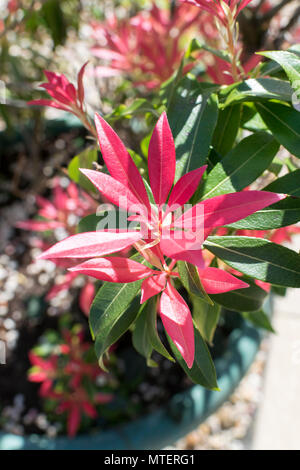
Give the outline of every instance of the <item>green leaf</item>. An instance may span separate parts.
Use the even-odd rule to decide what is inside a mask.
[[[132,336],[133,346],[140,354],[146,358],[148,366],[153,367],[158,366],[155,362],[151,360],[151,356],[153,349],[149,337],[147,319],[147,309],[144,304],[141,312],[138,316],[135,322],[134,330]]]
[[[221,107],[225,108],[230,105],[243,102],[267,100],[274,99],[291,102],[291,98],[294,91],[288,82],[272,78],[260,78],[256,79],[249,79],[239,84],[232,86],[231,84],[228,89],[223,89],[219,97],[223,99]]]
[[[231,60],[228,54],[221,50],[215,49],[204,43],[200,43],[197,39],[194,38],[191,42],[187,51],[186,55],[188,56],[195,51],[204,50],[216,56],[229,63],[231,63]]]
[[[300,57],[293,53],[286,51],[272,51],[268,52],[260,52],[259,54],[269,58],[277,62],[284,70],[292,84],[293,83],[299,80],[298,87],[300,87]]]
[[[42,6],[40,13],[41,16],[45,25],[49,31],[53,40],[55,48],[58,44],[59,45],[64,43],[67,37],[67,30],[63,12],[61,8],[61,2],[58,0],[47,0]]]
[[[194,363],[191,369],[188,368],[186,364],[178,350],[169,336],[167,336],[169,342],[172,350],[178,362],[188,376],[194,383],[199,384],[211,390],[219,390],[217,382],[216,373],[215,369],[210,353],[206,344],[199,332],[196,328],[194,328],[195,342],[195,358]]]
[[[260,74],[264,76],[276,76],[280,78],[283,77],[284,79],[286,78],[286,74],[283,70],[279,63],[274,60],[270,60],[263,63],[260,68]],[[289,47],[287,51],[294,54],[299,57],[300,57],[300,51],[299,44],[295,44],[290,47]]]
[[[290,152],[297,157],[300,158],[300,113],[291,107],[279,103],[271,102],[266,103],[256,103],[256,107],[262,118],[272,133],[275,139]]]
[[[237,104],[239,105],[229,106],[223,110],[220,111],[217,123],[213,137],[212,144],[216,152],[220,153],[222,155],[226,155],[230,151],[233,146],[239,129],[241,116],[241,105]]]
[[[79,168],[83,168],[92,169],[93,167],[93,162],[96,162],[98,157],[96,148],[87,148],[82,152],[78,155],[74,157],[71,161],[68,166],[68,172],[70,179],[77,183],[84,189],[88,191],[96,191],[95,187],[79,170]]]
[[[211,94],[210,88],[206,89],[204,85],[200,84],[193,76],[189,75],[181,80],[179,85],[176,89],[168,109],[168,118],[175,142],[177,162],[176,175],[176,180],[186,173],[199,167],[204,164],[208,154],[214,130],[217,120],[218,113],[217,96]]]
[[[276,333],[273,327],[267,314],[262,310],[256,312],[252,312],[242,313],[242,316],[256,327],[261,328],[268,331],[272,333]]]
[[[209,174],[202,188],[203,199],[210,198],[219,195],[239,191],[243,189],[258,178],[270,165],[278,150],[279,146],[272,136],[266,133],[257,133],[245,138],[218,163],[216,165]]]
[[[89,319],[90,328],[93,336],[96,340],[96,352],[102,367],[103,363],[102,357],[110,346],[127,330],[138,314],[138,308],[129,307],[130,303],[136,298],[139,293],[142,281],[130,283],[124,284],[106,282],[98,291],[91,307]]]
[[[147,358],[147,363],[152,366],[156,365],[150,358],[153,349],[171,361],[175,362],[173,358],[162,343],[157,332],[157,299],[155,297],[150,299],[135,323],[135,329],[133,335],[133,343],[138,352]]]
[[[116,108],[115,108],[113,112],[104,118],[111,123],[112,123],[119,119],[124,118],[130,118],[135,115],[144,114],[148,112],[152,114],[156,117],[160,117],[158,113],[153,106],[152,103],[144,98],[139,98],[135,100],[128,106],[121,104]]]
[[[241,125],[240,123],[241,128],[254,132],[267,131],[268,129],[266,125],[257,111],[253,103],[245,103],[243,106],[242,114],[241,119]]]
[[[250,312],[259,310],[262,306],[267,296],[267,292],[255,284],[251,283],[248,288],[240,289],[220,294],[215,294],[211,296],[216,303],[230,310],[234,311],[243,312],[247,311]],[[250,282],[246,279],[242,279],[248,283]]]
[[[93,231],[102,230],[106,228],[118,228],[127,229],[129,224],[127,218],[128,214],[124,211],[118,210],[119,209],[114,210],[108,210],[98,214],[91,214],[81,219],[78,225],[77,230],[79,233]],[[132,222],[130,222],[130,226],[132,227]]]
[[[192,296],[193,310],[193,317],[196,328],[198,329],[201,335],[208,343],[212,343],[215,331],[220,317],[221,307],[216,303],[213,305],[209,305],[201,300],[199,297]]]
[[[104,216],[95,214],[91,214],[81,219],[77,227],[77,232],[80,233],[88,232],[92,231],[96,231],[98,223],[102,221]]]
[[[236,229],[257,230],[271,230],[291,225],[300,221],[300,198],[287,197],[277,203],[267,207],[239,221],[227,226]]]
[[[250,277],[281,286],[292,287],[300,287],[300,255],[293,251],[287,248],[263,239],[251,237],[225,236],[211,236],[204,242],[204,247],[221,259],[228,265]]]
[[[129,328],[136,318],[140,308],[139,298],[135,295],[135,299],[124,312],[122,306],[122,313],[116,314],[116,308],[108,308],[104,306],[103,300],[105,301],[102,297],[102,303],[99,297],[96,302],[97,306],[96,308],[100,307],[101,311],[101,317],[98,316],[98,319],[96,325],[98,329],[95,342],[95,351],[101,368],[106,370],[103,357],[108,350],[110,346],[114,344]],[[124,289],[122,292],[122,297],[124,294]],[[92,308],[93,310],[94,303],[93,302]],[[126,286],[131,284],[125,284]],[[101,296],[103,297],[103,291]],[[98,314],[99,316],[99,309]]]
[[[178,261],[177,264],[178,270],[180,275],[180,279],[183,285],[188,292],[194,296],[199,297],[208,304],[213,305],[213,303],[205,291],[203,287],[199,276],[198,269],[193,265],[187,262],[183,261]]]
[[[300,169],[298,169],[281,177],[277,179],[264,188],[264,191],[268,191],[280,193],[287,194],[294,196],[300,197]]]

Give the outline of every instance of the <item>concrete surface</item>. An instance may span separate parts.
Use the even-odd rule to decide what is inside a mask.
[[[269,354],[265,374],[264,391],[261,403],[256,416],[253,432],[252,450],[300,450],[300,444],[300,289],[289,289],[285,297],[277,297],[275,303],[275,314],[272,322],[277,334],[271,337]],[[292,248],[296,251],[300,251],[300,237],[294,240]]]

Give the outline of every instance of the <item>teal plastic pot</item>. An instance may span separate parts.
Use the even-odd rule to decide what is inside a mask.
[[[52,450],[136,450],[140,449],[147,450],[157,450],[172,444],[177,440],[195,428],[226,401],[233,392],[245,374],[254,359],[260,345],[261,335],[258,330],[243,322],[241,327],[233,331],[229,337],[228,347],[222,357],[215,361],[220,391],[209,391],[200,386],[196,385],[181,393],[174,395],[170,401],[165,406],[150,414],[128,423],[108,430],[96,432],[92,434],[82,435],[72,439],[63,436],[51,439],[36,435],[24,436],[18,436],[10,434],[0,433],[0,450]]]

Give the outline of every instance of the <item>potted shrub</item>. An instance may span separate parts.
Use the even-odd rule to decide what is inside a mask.
[[[91,50],[100,59],[107,58],[109,63],[98,68],[97,73],[114,75],[126,73],[143,95],[135,94],[105,115],[97,113],[94,120],[88,115],[83,80],[87,64],[81,66],[76,87],[62,74],[45,71],[47,82],[42,85],[51,98],[32,100],[29,105],[44,105],[72,113],[80,120],[95,143],[73,158],[63,171],[71,181],[64,190],[55,179],[52,201],[38,196],[39,219],[18,222],[18,228],[43,232],[62,229],[64,234],[53,244],[40,243],[39,260],[50,260],[68,270],[62,281],[57,283],[48,294],[48,300],[81,278],[84,283],[78,301],[81,310],[80,327],[72,321],[56,336],[48,332],[38,347],[30,352],[31,366],[28,379],[41,383],[40,394],[49,413],[63,414],[65,429],[72,438],[80,429],[86,431],[91,424],[91,434],[79,435],[73,440],[60,436],[54,440],[33,436],[26,438],[3,434],[0,441],[3,448],[153,448],[170,443],[201,421],[228,397],[252,361],[260,341],[256,326],[272,331],[269,318],[271,292],[282,293],[286,287],[300,287],[300,255],[281,244],[300,230],[295,225],[300,219],[300,197],[299,182],[300,134],[299,93],[300,55],[297,45],[285,51],[272,51],[249,57],[238,39],[237,17],[251,1],[217,2],[193,0],[179,4],[168,18],[155,4],[150,13],[140,12],[127,23],[118,23],[115,18],[105,24],[94,24],[95,38],[106,36],[106,49],[96,44]],[[166,407],[152,410],[145,418],[135,407],[132,415],[123,412],[131,402],[125,385],[131,370],[162,370],[167,361],[174,362],[178,380],[190,381],[166,400]],[[137,144],[129,130],[126,139],[134,149],[126,148],[118,133],[126,131],[125,118],[141,126],[144,135]],[[198,24],[206,41],[202,43],[195,36],[179,59],[179,39],[188,31],[193,37]],[[87,344],[87,318],[95,348],[96,358]],[[102,414],[102,434],[92,427],[98,411]],[[162,48],[148,50],[156,34],[161,34]],[[112,38],[116,31],[126,47],[121,54]],[[179,33],[170,56],[170,31],[176,27]],[[212,47],[221,36],[224,52]],[[138,415],[135,421],[108,426],[117,420],[124,421]],[[127,358],[121,369],[118,354]],[[129,62],[140,51],[138,64]],[[149,384],[148,372],[143,372],[146,388]],[[106,379],[96,385],[96,375]],[[202,68],[209,55],[210,64]],[[117,394],[126,399],[118,403]],[[138,357],[130,347],[131,340]]]

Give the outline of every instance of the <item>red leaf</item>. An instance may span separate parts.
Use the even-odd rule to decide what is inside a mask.
[[[249,287],[249,285],[241,280],[235,277],[229,273],[223,270],[216,268],[210,267],[199,271],[200,279],[205,291],[209,294],[217,294],[226,292],[238,289],[245,288]]]
[[[165,288],[167,275],[164,273],[160,273],[162,274],[155,275],[148,278],[143,281],[141,288],[141,303],[143,303],[153,296],[158,294]]]
[[[173,138],[165,111],[159,119],[155,127],[149,144],[148,163],[150,183],[155,200],[158,205],[164,204],[171,189],[174,180],[176,163],[175,154],[175,147]]]
[[[202,201],[186,212],[174,222],[174,227],[197,230],[201,228],[206,230],[210,228],[226,225],[235,222],[284,198],[284,195],[263,191],[245,191],[221,195]]]
[[[73,404],[75,405],[72,405],[68,415],[67,426],[68,437],[74,437],[76,434],[78,430],[80,423],[81,419],[81,415],[79,406],[77,404]]]
[[[94,185],[104,196],[114,204],[125,210],[133,212],[142,212],[145,206],[141,203],[139,199],[125,186],[117,180],[106,174],[97,171],[86,169],[79,169]]]
[[[95,285],[91,282],[87,282],[83,288],[81,290],[79,298],[79,306],[86,316],[88,316],[90,308],[95,296]]]
[[[140,202],[150,208],[150,205],[147,193],[141,176],[136,166],[121,140],[108,124],[100,115],[96,114],[95,117],[95,121],[99,143],[101,149],[102,155],[111,176],[128,188]]]
[[[118,233],[107,231],[100,231],[96,232],[86,232],[73,235],[59,242],[38,256],[38,259],[65,258],[90,258],[110,254],[124,249],[138,241],[143,236],[138,232],[122,232]]]
[[[201,268],[205,267],[202,255],[202,248],[203,238],[199,235],[192,232],[185,232],[180,230],[176,231],[168,230],[167,229],[163,231],[162,238],[159,245],[164,255],[168,256],[170,258],[189,262]]]
[[[52,230],[59,227],[64,227],[64,224],[60,222],[54,221],[43,221],[33,220],[30,220],[26,221],[21,221],[16,223],[15,226],[18,228],[26,230],[37,231],[41,231],[43,232],[48,230]]]
[[[70,111],[68,107],[56,102],[56,101],[51,100],[47,99],[38,99],[36,100],[28,101],[27,103],[28,105],[32,105],[47,106],[66,111]]]
[[[133,282],[152,275],[155,271],[133,260],[119,257],[110,257],[106,258],[98,258],[89,260],[79,265],[69,269],[71,271],[87,275],[103,281],[122,283]]]
[[[194,359],[194,333],[192,317],[188,306],[184,300],[171,284],[169,280],[166,289],[162,292],[160,303],[160,314],[164,327],[181,354],[187,365],[190,369],[192,367]]]
[[[181,206],[188,202],[195,192],[206,169],[208,165],[205,165],[198,169],[192,171],[188,173],[181,177],[172,190],[168,203],[168,207],[165,215],[169,212],[178,208],[177,206]],[[174,206],[174,209],[171,207]]]

